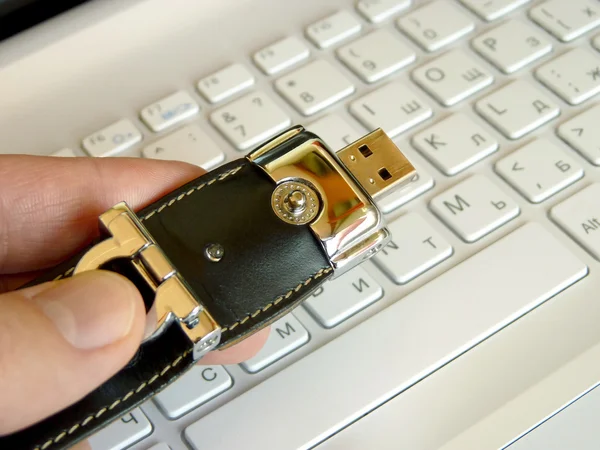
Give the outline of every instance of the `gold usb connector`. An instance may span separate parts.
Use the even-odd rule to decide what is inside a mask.
[[[348,170],[369,194],[376,199],[408,183],[416,173],[416,170],[407,158],[382,129],[378,129],[357,140],[336,153]]]

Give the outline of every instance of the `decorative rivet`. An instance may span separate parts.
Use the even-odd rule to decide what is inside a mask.
[[[286,222],[296,225],[302,225],[311,222],[317,215],[319,211],[319,198],[316,191],[311,187],[300,182],[290,180],[283,182],[276,187],[271,199],[273,209],[277,216]]]
[[[222,245],[217,243],[213,243],[208,245],[205,250],[205,255],[207,259],[213,262],[219,262],[224,255],[224,249]]]

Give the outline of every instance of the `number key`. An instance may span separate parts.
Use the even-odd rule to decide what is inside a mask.
[[[413,62],[416,58],[414,51],[386,30],[377,30],[337,50],[337,56],[352,70],[366,82],[371,83],[376,81],[392,73]]]
[[[261,92],[256,92],[247,95],[229,104],[214,111],[210,116],[211,123],[239,150],[246,150],[282,131],[291,124],[291,120],[280,107],[275,104],[268,96]]]
[[[442,2],[438,0],[398,19],[397,23],[398,27],[426,50],[431,52],[439,49],[467,34],[473,31],[475,27],[474,21],[461,12],[454,6],[446,2]]]
[[[327,61],[323,60],[317,60],[297,70],[278,79],[275,83],[276,90],[292,104],[301,114],[308,116],[316,113],[353,93],[355,88],[351,82]]]

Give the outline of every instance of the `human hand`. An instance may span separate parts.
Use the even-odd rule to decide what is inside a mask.
[[[142,298],[132,283],[120,275],[106,271],[94,271],[20,290],[14,290],[40,273],[76,253],[98,233],[98,216],[118,202],[125,201],[136,211],[203,173],[200,168],[183,163],[124,158],[53,158],[5,155],[0,157],[0,434],[8,434],[28,426],[79,400],[114,374],[131,359],[143,338],[146,319]],[[251,357],[262,347],[269,333],[264,330],[229,349],[210,353],[201,360],[200,364],[233,364]]]

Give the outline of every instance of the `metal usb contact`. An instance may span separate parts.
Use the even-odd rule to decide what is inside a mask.
[[[248,160],[257,165],[276,183],[272,198],[272,209],[282,221],[299,226],[308,225],[326,250],[336,277],[354,267],[370,257],[391,239],[382,214],[375,203],[376,199],[408,183],[416,173],[415,169],[402,152],[381,129],[375,130],[336,153],[329,148],[320,138],[298,125],[281,134],[247,156]]]
[[[375,199],[380,197],[406,184],[415,175],[415,168],[382,129],[378,129],[347,146],[343,149],[337,152],[337,155],[347,168],[366,191]]]

